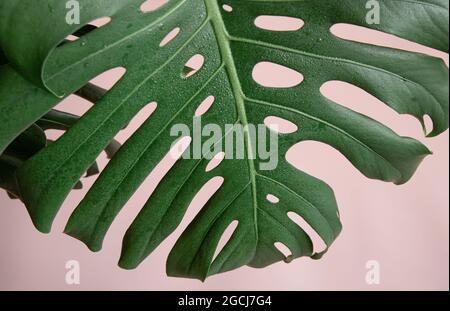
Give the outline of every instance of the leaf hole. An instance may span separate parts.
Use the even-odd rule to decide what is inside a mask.
[[[111,90],[121,79],[125,74],[127,70],[123,67],[116,67],[114,68],[106,71],[94,78],[89,82],[100,87],[106,90]]]
[[[153,179],[157,181],[157,185],[160,182],[182,156],[185,150],[191,145],[192,139],[189,135],[178,139],[172,146],[170,150],[158,164],[151,173],[153,175]]]
[[[212,96],[208,96],[198,107],[195,113],[195,116],[199,117],[203,115],[210,109],[213,104],[215,100],[215,97],[211,95]]]
[[[347,176],[347,179],[352,180],[358,176],[364,176],[357,169],[356,171],[350,161],[346,158],[342,152],[330,145],[325,143],[311,140],[304,140],[291,146],[285,156],[285,159],[296,168],[303,172],[322,180],[328,183],[333,188],[336,190],[342,186],[342,176]]]
[[[213,256],[212,262],[216,261],[215,260],[230,240],[237,228],[239,223],[237,220],[233,220],[228,226],[223,233],[217,245],[215,252]]]
[[[284,244],[280,242],[275,242],[274,245],[277,250],[285,257],[284,261],[285,263],[289,263],[292,262],[293,258],[293,256],[291,250]]]
[[[58,45],[58,47],[63,45],[69,41],[69,42],[73,42],[78,40],[82,37],[97,29],[102,27],[110,23],[112,19],[110,18],[112,17],[102,17],[94,20],[83,26],[77,30],[72,34],[68,35],[63,42]]]
[[[295,87],[302,83],[304,79],[303,75],[295,70],[292,69],[285,66],[270,62],[260,62],[254,66],[252,74],[253,78],[256,82],[262,86],[270,88],[290,88]]]
[[[406,51],[417,52],[441,58],[445,61],[448,67],[448,54],[444,52],[426,46],[403,38],[377,30],[362,26],[345,23],[339,23],[334,25],[330,28],[330,32],[337,37],[344,40],[379,46],[392,48]]]
[[[182,78],[188,78],[193,76],[203,67],[205,59],[203,55],[199,54],[196,54],[189,59],[184,66],[182,73]]]
[[[71,42],[75,41],[79,39],[79,37],[73,34],[71,35],[70,35],[65,38],[66,40]]]
[[[49,144],[53,142],[58,140],[66,131],[65,130],[55,129],[46,129],[45,132],[47,139]]]
[[[227,13],[231,13],[233,11],[233,7],[227,4],[224,4],[222,7],[224,11],[229,12]]]
[[[206,172],[210,172],[221,164],[225,157],[225,153],[223,152],[219,152],[211,159],[207,165],[205,170]]]
[[[265,118],[264,123],[269,129],[275,132],[283,134],[290,134],[294,133],[298,131],[298,126],[292,122],[282,118],[275,116],[269,116]]]
[[[379,99],[363,89],[347,82],[333,80],[325,83],[321,86],[320,91],[322,95],[333,102],[333,103],[369,117],[388,127],[401,136],[412,136],[411,129],[417,128],[418,133],[416,134],[421,135],[422,133],[416,118],[407,114],[400,114],[391,107]]]
[[[301,19],[292,17],[284,16],[280,16],[260,15],[255,20],[255,26],[261,29],[265,30],[281,32],[297,31],[301,29],[304,25],[304,21]]]
[[[169,152],[162,157],[162,158],[136,190],[128,202],[127,205],[126,213],[122,212],[115,218],[114,223],[119,226],[123,226],[124,222],[126,224],[124,229],[128,227],[131,223],[139,214],[142,209],[142,197],[150,197],[161,182],[175,165],[183,153],[183,150],[187,149],[191,143],[192,138],[188,136],[179,138],[177,142],[173,144]],[[111,231],[115,230],[111,226]]]
[[[72,95],[67,98],[69,99],[73,96],[85,100],[81,104],[77,102],[77,105],[65,106],[62,110],[74,113],[78,115],[82,115],[90,109],[92,105],[98,103],[107,93],[123,76],[126,72],[126,69],[122,67],[117,67],[106,71],[91,80]],[[89,105],[84,105],[86,101]],[[83,111],[80,113],[80,109]],[[66,102],[64,100],[62,103]]]
[[[70,95],[56,105],[52,111],[54,116],[52,118],[56,117],[60,120],[55,119],[51,123],[46,125],[55,130],[55,127],[62,129],[65,131],[76,123],[79,118],[92,108],[92,105],[100,101],[107,92],[110,89],[121,79],[126,72],[126,69],[122,67],[116,67],[100,74],[74,93]],[[57,140],[61,135],[55,135],[55,131],[50,131],[50,139]],[[54,112],[58,110],[66,114],[65,116]],[[48,118],[45,120],[49,121]]]
[[[122,143],[128,140],[151,116],[156,110],[158,105],[157,102],[150,102],[141,109],[131,120],[128,124],[122,131],[117,134],[116,139]]]
[[[108,70],[91,79],[88,83],[71,95],[59,103],[55,108],[67,112],[80,116],[87,112],[92,106],[94,104],[100,101],[104,96],[126,73],[126,69],[122,67],[117,67]]]
[[[267,201],[268,201],[273,204],[275,204],[279,203],[280,199],[279,201],[279,198],[272,194],[268,194],[266,197]]]
[[[312,228],[310,224],[302,217],[296,213],[294,212],[288,212],[287,214],[289,218],[301,228],[310,238],[313,244],[313,250],[314,254],[317,254],[322,252],[326,250],[327,249],[327,245],[316,231],[314,228]]]
[[[89,25],[95,26],[96,28],[100,28],[108,24],[112,21],[111,17],[103,17],[96,19],[89,23]]]
[[[166,46],[168,44],[172,41],[177,37],[181,30],[181,28],[177,27],[176,27],[167,34],[160,43],[159,46],[162,47]]]
[[[183,154],[189,147],[192,141],[192,138],[188,136],[184,136],[186,137],[179,138],[175,143],[173,143],[169,153],[172,159],[176,161],[181,158]]]
[[[161,8],[170,1],[168,0],[147,0],[141,4],[140,9],[143,13],[152,12],[157,10]]]
[[[185,226],[191,223],[192,221],[199,213],[207,203],[222,186],[224,182],[224,178],[220,176],[216,176],[207,181],[195,195],[191,202],[183,219],[180,226],[184,230]]]

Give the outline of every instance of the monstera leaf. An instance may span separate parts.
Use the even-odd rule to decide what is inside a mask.
[[[444,51],[448,51],[448,0],[380,0],[381,24],[366,25],[366,0],[172,0],[156,10],[144,13],[139,8],[144,0],[79,0],[81,25],[69,25],[66,21],[66,1],[2,0],[0,6],[0,45],[7,60],[0,68],[0,145],[3,150],[33,124],[52,124],[41,119],[63,98],[77,91],[89,98],[96,98],[96,104],[81,118],[72,124],[61,138],[39,150],[16,168],[9,166],[8,173],[38,230],[49,233],[55,215],[69,192],[121,129],[148,103],[157,102],[156,111],[117,152],[72,215],[64,231],[84,242],[91,250],[98,251],[114,218],[148,175],[170,150],[176,138],[169,134],[175,124],[187,124],[192,131],[193,115],[206,97],[214,96],[214,104],[202,117],[202,124],[218,124],[225,130],[225,124],[263,124],[267,116],[275,116],[297,124],[298,131],[288,134],[278,133],[278,166],[272,170],[261,170],[262,157],[252,154],[255,142],[247,129],[244,133],[246,147],[244,159],[227,159],[214,169],[207,171],[208,159],[179,159],[164,177],[126,233],[120,263],[123,268],[135,268],[178,226],[194,196],[212,178],[221,177],[223,182],[178,240],[168,257],[167,270],[168,275],[201,279],[242,266],[263,267],[278,261],[307,256],[318,258],[323,254],[314,254],[310,236],[287,215],[291,212],[303,217],[329,247],[339,234],[341,226],[333,192],[325,183],[294,168],[285,159],[286,152],[296,142],[311,140],[325,143],[337,149],[367,177],[400,184],[409,180],[419,164],[431,151],[414,139],[399,136],[382,124],[333,102],[321,95],[320,88],[326,81],[337,80],[353,84],[371,93],[400,114],[409,114],[422,121],[425,115],[431,116],[434,126],[430,136],[438,135],[448,128],[448,71],[442,61],[429,56],[338,39],[329,30],[336,23],[354,24],[387,32]],[[252,77],[253,67],[261,62],[271,62],[303,73],[304,82],[290,88],[273,88],[260,85]],[[266,15],[298,18],[305,22],[301,30],[277,32],[255,26],[255,18]],[[80,90],[95,76],[115,67],[125,67],[126,73],[110,91]],[[227,227],[237,221],[237,227],[222,250],[215,256],[218,243]],[[194,75],[186,64],[196,54],[204,56],[204,65]],[[111,22],[100,28],[85,25],[99,17],[111,17]],[[164,45],[160,42],[176,27],[181,30],[172,41]],[[292,252],[288,259],[275,246],[278,241]],[[71,33],[80,38],[73,42],[63,41]],[[277,203],[267,199],[268,194],[279,199]],[[221,143],[227,134],[213,142]]]

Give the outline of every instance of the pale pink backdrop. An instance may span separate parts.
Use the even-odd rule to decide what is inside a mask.
[[[449,172],[448,131],[437,138],[425,139],[420,125],[414,118],[399,115],[371,96],[358,88],[339,82],[331,82],[323,89],[324,93],[336,102],[368,115],[394,129],[398,134],[411,136],[425,143],[435,153],[423,162],[413,179],[407,185],[397,186],[365,178],[338,152],[324,145],[310,142],[298,145],[289,152],[288,159],[299,168],[329,183],[335,190],[344,228],[342,233],[325,257],[318,262],[304,257],[289,264],[279,263],[261,270],[245,268],[211,277],[205,282],[167,277],[165,273],[165,260],[177,237],[202,206],[209,189],[197,196],[179,228],[136,270],[128,271],[117,268],[122,236],[155,186],[155,180],[163,176],[165,167],[161,167],[150,176],[121,212],[111,228],[100,253],[92,253],[80,242],[61,233],[71,212],[96,178],[84,179],[85,189],[70,194],[57,217],[51,234],[45,236],[34,229],[25,208],[20,202],[8,199],[5,192],[0,191],[0,290],[449,290]],[[395,37],[340,24],[334,31],[336,35],[360,41],[430,54],[442,58],[448,63],[448,55]],[[67,285],[65,281],[65,263],[70,260],[79,260],[81,269],[81,285]],[[366,262],[376,260],[380,265],[380,285],[366,284]],[[85,112],[91,106],[85,101],[72,96],[58,106],[79,113]],[[149,106],[136,117],[128,129],[116,138],[123,142],[152,112],[153,106]],[[120,70],[97,78],[94,82],[109,88]],[[261,77],[271,78],[274,74],[268,70],[260,72]],[[103,154],[100,158],[101,168],[107,163]],[[60,135],[53,131],[52,137]]]

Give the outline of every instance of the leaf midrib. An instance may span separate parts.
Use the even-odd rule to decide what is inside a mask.
[[[257,205],[256,172],[253,153],[251,146],[250,136],[248,130],[248,121],[245,107],[244,94],[239,79],[236,67],[230,45],[230,37],[226,30],[225,24],[221,15],[221,9],[216,1],[205,0],[204,2],[207,10],[208,19],[211,21],[212,27],[216,37],[217,42],[228,76],[236,103],[238,115],[244,128],[244,140],[247,150],[247,160],[249,169],[249,173],[252,187],[252,192],[254,216],[254,226],[256,241],[258,243],[258,215]]]

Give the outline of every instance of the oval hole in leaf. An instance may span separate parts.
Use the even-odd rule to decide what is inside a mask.
[[[177,27],[176,27],[167,34],[160,43],[159,46],[162,47],[166,46],[168,44],[172,41],[177,37],[181,30],[181,28]]]
[[[76,36],[72,34],[73,35],[70,35],[65,38],[67,41],[71,41],[71,42],[75,41],[79,39],[80,38]]]
[[[175,164],[181,157],[186,149],[188,149],[192,141],[192,137],[186,136],[177,140],[177,142],[173,144],[170,150],[155,167],[147,178],[154,181],[153,182],[154,185],[156,180],[156,186],[165,176],[171,169]]]
[[[140,9],[143,13],[151,12],[155,11],[159,9],[163,6],[169,2],[169,0],[147,0],[141,4]]]
[[[264,123],[268,128],[278,133],[285,134],[290,134],[295,132],[298,130],[298,126],[292,122],[282,118],[274,116],[269,116],[265,118]]]
[[[126,71],[127,70],[123,67],[118,67],[111,69],[99,75],[90,81],[90,83],[94,84],[103,88],[107,90],[111,90],[118,81],[125,75]]]
[[[117,134],[116,138],[119,142],[123,143],[126,141],[145,123],[156,110],[158,106],[156,102],[151,102],[143,107],[131,120],[124,130],[123,130]]]
[[[271,203],[275,204],[279,203],[280,199],[279,201],[279,198],[272,194],[268,194],[266,197],[267,201],[269,201]]]
[[[265,30],[281,32],[285,32],[294,31],[300,30],[304,25],[304,21],[301,19],[292,17],[284,16],[279,16],[261,15],[256,18],[254,23],[256,27]]]
[[[112,17],[101,17],[89,23],[89,24],[98,28],[100,28],[110,23],[112,19],[110,18]]]
[[[233,11],[233,7],[227,4],[224,4],[222,7],[224,11],[228,12],[229,13]]]
[[[203,55],[197,54],[193,56],[186,62],[186,63],[183,69],[182,76],[182,78],[187,78],[191,77],[197,73],[203,66],[205,59]]]
[[[274,245],[277,250],[285,257],[284,261],[287,263],[290,263],[293,259],[292,253],[290,249],[284,244],[280,242],[275,242]]]
[[[101,100],[107,91],[111,89],[124,75],[126,73],[126,69],[122,67],[117,67],[105,71],[89,81],[89,83],[84,86],[73,94],[64,99],[56,106],[53,108],[55,109],[71,113],[80,116],[84,115],[92,106],[94,104]]]
[[[236,230],[238,226],[239,222],[235,220],[231,222],[231,223],[225,230],[222,235],[218,243],[213,257],[212,262],[214,262],[217,257],[229,241]]]
[[[407,51],[422,53],[436,57],[443,58],[448,67],[449,61],[448,54],[446,53],[406,39],[401,38],[397,36],[373,29],[357,25],[343,23],[339,23],[334,25],[330,28],[330,32],[337,37],[344,40],[357,42],[392,48]]]
[[[205,171],[208,172],[210,172],[221,164],[225,157],[225,153],[223,152],[219,152],[211,159],[206,167]]]
[[[90,79],[90,84],[85,85],[82,89],[70,95],[57,104],[54,109],[77,116],[82,116],[93,107],[91,106],[99,101],[104,95],[106,91],[112,88],[114,84],[118,82],[126,72],[126,69],[122,67],[117,67],[106,71],[91,80]],[[53,130],[48,130],[48,139],[56,140],[64,133]],[[92,94],[91,86],[97,91],[98,84],[100,84],[104,87],[99,90],[99,94]],[[73,124],[72,118],[65,119],[63,124],[72,126]],[[89,91],[85,91],[85,87],[89,87]],[[61,124],[61,121],[56,122]],[[82,92],[87,93],[83,95]],[[90,99],[86,98],[90,96]]]
[[[150,175],[153,175],[153,179],[159,183],[181,157],[186,149],[188,149],[192,141],[192,137],[186,136],[177,140],[177,142],[173,144],[170,150],[152,171]]]
[[[252,74],[253,78],[256,82],[262,86],[272,88],[291,88],[297,86],[303,82],[304,78],[302,74],[292,69],[285,66],[270,62],[260,62],[254,66]]]
[[[61,130],[57,129],[49,129],[45,130],[45,133],[50,144],[51,141],[52,142],[57,141],[66,131]]]
[[[211,107],[213,104],[215,100],[215,97],[211,95],[212,96],[208,96],[198,107],[194,115],[198,117],[204,115]]]
[[[180,158],[182,157],[183,153],[187,150],[190,145],[192,141],[192,138],[188,136],[179,139],[173,144],[169,152],[170,155],[172,159],[176,161]]]
[[[112,17],[101,17],[90,22],[82,27],[78,29],[73,33],[65,38],[65,40],[73,42],[73,41],[77,41],[80,37],[84,36],[95,30],[104,26],[110,23],[112,19],[110,18]],[[63,41],[59,46],[63,45],[64,43]]]
[[[310,238],[313,244],[313,251],[315,254],[320,253],[326,250],[327,249],[327,245],[326,244],[320,236],[310,224],[304,220],[304,218],[294,212],[288,212],[287,214],[289,218],[301,228]]]

